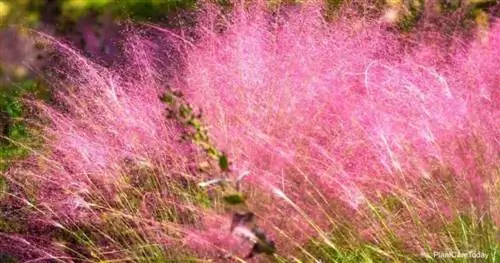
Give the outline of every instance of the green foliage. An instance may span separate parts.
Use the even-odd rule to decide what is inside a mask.
[[[245,199],[241,194],[235,193],[234,194],[230,194],[226,195],[223,197],[224,201],[230,205],[236,205],[243,204],[245,200]]]
[[[416,208],[421,201],[406,198],[403,194],[392,193],[380,197],[373,202],[368,203],[368,210],[358,212],[365,215],[363,221],[378,230],[371,239],[354,231],[360,227],[354,224],[362,223],[348,218],[340,220],[345,223],[336,223],[333,231],[326,235],[328,242],[321,238],[312,240],[302,248],[301,262],[319,261],[324,262],[448,262],[496,262],[498,257],[498,244],[496,234],[498,230],[489,212],[483,212],[479,215],[475,207],[471,206],[467,209],[460,207],[461,211],[455,211],[453,218],[444,218],[438,210],[434,216],[441,219],[436,221],[423,218]],[[443,258],[435,257],[434,252],[462,252],[463,253],[472,252],[484,253],[488,258]],[[403,240],[399,239],[402,235],[395,232],[406,231],[405,224],[411,227],[420,227],[418,236]],[[425,251],[415,252],[414,248],[408,247],[408,242],[413,243],[413,240],[420,244]],[[442,168],[440,173],[449,173],[448,169]],[[440,236],[439,240],[433,240],[430,236]],[[450,183],[444,187],[450,187]]]
[[[403,32],[410,32],[416,25],[421,18],[423,14],[424,10],[424,1],[422,0],[418,0],[414,1],[411,1],[405,8],[409,11],[404,15],[402,16],[397,25],[399,29]]]
[[[215,147],[208,134],[208,129],[203,124],[201,118],[202,114],[200,113],[196,114],[195,111],[191,105],[182,99],[183,95],[181,92],[168,89],[160,99],[167,104],[167,118],[176,120],[184,129],[184,133],[182,137],[186,140],[190,141],[204,150],[207,155],[213,159],[217,160],[219,163],[219,168],[223,171],[227,171],[229,168],[229,163],[227,157]]]
[[[348,263],[375,262],[387,262],[387,259],[385,259],[373,251],[370,247],[366,246],[351,249],[347,249],[339,251],[332,248],[333,247],[328,246],[321,242],[313,241],[311,244],[305,247],[305,250],[313,256],[317,262],[344,262]],[[304,259],[304,263],[308,261]]]
[[[224,153],[219,156],[219,166],[222,171],[228,171],[229,169],[229,164],[227,156]]]
[[[69,19],[75,20],[83,16],[91,11],[98,11],[102,12],[106,8],[113,4],[111,0],[84,0],[86,1],[78,0],[67,0],[62,2],[61,7],[62,11],[62,15]]]
[[[120,262],[154,263],[159,262],[198,262],[197,259],[180,250],[170,250],[166,247],[156,243],[152,240],[148,239],[146,234],[141,232],[134,220],[123,216],[118,213],[109,212],[102,215],[102,224],[85,227],[68,225],[69,226],[61,226],[65,233],[60,233],[58,242],[62,244],[70,255],[83,262],[108,262],[109,255],[113,255],[116,260]],[[103,243],[109,244],[106,246],[102,246]]]
[[[158,21],[163,19],[169,14],[182,10],[188,10],[192,9],[196,7],[197,1],[195,0],[166,0],[162,1],[154,0],[145,0],[141,1],[131,0],[120,1],[120,5],[113,4],[108,6],[107,8],[115,8],[114,12],[117,17],[131,18],[139,20],[147,20]]]
[[[207,156],[218,161],[218,168],[222,174],[222,178],[214,179],[208,182],[203,182],[197,185],[206,187],[214,185],[219,186],[221,191],[222,199],[229,209],[234,209],[232,224],[236,224],[246,228],[250,234],[248,240],[256,240],[248,257],[249,258],[259,254],[274,255],[276,251],[276,246],[273,240],[269,239],[263,231],[255,225],[251,229],[246,226],[249,222],[242,222],[241,219],[246,218],[236,209],[242,209],[246,210],[246,199],[239,187],[241,178],[234,181],[226,178],[226,173],[230,171],[230,163],[226,154],[218,150],[210,139],[207,129],[202,125],[201,114],[195,114],[191,105],[182,99],[182,93],[168,88],[166,92],[160,99],[167,104],[167,117],[176,120],[185,131],[183,137],[201,148],[206,152]],[[248,212],[244,215],[252,215],[250,221],[253,221],[253,212]]]
[[[487,254],[489,260],[485,262],[496,262],[495,257],[499,258],[498,236],[494,236],[498,231],[492,218],[488,213],[480,215],[476,215],[472,212],[467,213],[460,213],[455,219],[450,222],[446,222],[444,228],[446,233],[452,242],[450,245],[452,251],[469,251],[482,252]],[[480,263],[485,261],[476,261]]]
[[[25,118],[26,110],[22,100],[27,96],[30,96],[45,99],[49,97],[45,87],[34,81],[29,79],[23,79],[6,86],[0,86],[1,91],[0,94],[0,126],[2,134],[0,140],[0,171],[5,170],[10,162],[24,157],[28,154],[28,150],[22,145],[33,147],[40,143],[28,127]]]
[[[21,25],[31,27],[35,27],[38,25],[40,18],[40,10],[43,6],[45,1],[37,0],[0,0],[0,28],[7,25],[12,24]]]
[[[122,0],[118,1],[114,0],[65,0],[49,2],[41,0],[2,0],[0,3],[0,24],[18,23],[32,27],[37,26],[43,14],[50,5],[51,14],[52,18],[60,24],[74,23],[79,19],[91,13],[99,15],[102,14],[110,14],[116,18],[140,20],[159,21],[176,11],[194,9],[198,1],[194,0],[165,0],[161,1],[155,0]]]
[[[0,123],[2,126],[2,139],[0,139],[0,170],[6,169],[7,161],[17,158],[25,156],[26,151],[15,145],[10,140],[18,141],[27,137],[26,127],[20,120],[23,114],[23,107],[18,93],[17,92],[13,94],[6,93],[0,94],[0,114],[2,114],[2,119],[3,123]]]

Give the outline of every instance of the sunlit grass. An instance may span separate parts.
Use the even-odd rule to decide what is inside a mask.
[[[4,173],[9,185],[5,205],[15,205],[16,216],[0,217],[1,236],[13,243],[0,248],[20,258],[26,257],[18,247],[31,252],[30,258],[43,258],[61,262],[219,262],[224,260],[274,262],[496,262],[498,255],[498,131],[497,79],[499,28],[493,25],[488,41],[472,42],[469,46],[440,35],[446,42],[426,40],[412,47],[376,22],[352,18],[326,23],[317,5],[307,5],[302,8],[285,10],[278,16],[256,9],[237,9],[229,18],[208,7],[201,15],[196,41],[176,33],[150,26],[151,34],[165,35],[174,49],[166,55],[161,44],[132,33],[124,47],[127,61],[115,67],[105,68],[90,61],[62,42],[42,34],[65,58],[57,67],[65,78],[54,77],[57,105],[33,102],[32,106],[43,119],[40,138],[48,145],[42,149],[21,145],[31,156]],[[486,258],[440,258],[440,252],[482,253]],[[234,219],[251,212],[252,220]],[[182,70],[169,68],[168,63],[183,65]],[[416,38],[436,33],[422,31]]]

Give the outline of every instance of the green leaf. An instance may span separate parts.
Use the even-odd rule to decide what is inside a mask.
[[[220,157],[219,155],[219,167],[220,167],[222,171],[228,171],[229,169],[229,164],[227,156],[223,153]]]
[[[160,97],[160,99],[161,101],[169,104],[173,104],[175,101],[175,97],[170,94],[167,93]]]
[[[181,104],[179,110],[180,117],[184,118],[188,118],[192,113],[192,109],[189,105]]]
[[[227,203],[231,205],[236,205],[244,203],[245,199],[244,198],[241,194],[236,193],[234,194],[230,194],[223,197],[223,200]]]

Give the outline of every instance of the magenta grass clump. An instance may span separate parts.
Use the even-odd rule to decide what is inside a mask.
[[[457,186],[455,198],[432,208],[444,213],[451,204],[457,210],[470,204],[487,209],[490,197],[486,190],[495,178],[495,170],[498,165],[498,80],[498,25],[493,25],[486,40],[475,42],[468,46],[443,36],[434,42],[418,42],[410,49],[376,22],[355,19],[328,24],[323,21],[318,9],[285,10],[277,19],[264,12],[237,13],[222,35],[217,34],[215,28],[202,29],[214,33],[202,33],[200,44],[188,54],[184,87],[188,92],[192,103],[206,110],[204,116],[218,145],[226,149],[240,167],[250,172],[249,181],[261,189],[270,186],[283,192],[317,224],[329,224],[330,218],[321,212],[337,200],[355,210],[361,209],[374,195],[401,191],[411,199],[422,199],[422,210],[431,209],[431,204],[443,201],[427,195],[418,185],[428,181],[438,185],[440,180],[451,180]],[[295,227],[304,231],[307,220],[292,206],[285,208],[273,205],[261,216],[280,226],[280,221],[293,226],[293,213],[301,218]],[[311,204],[308,195],[320,195]],[[447,168],[446,174],[437,170]],[[318,235],[314,229],[310,235]]]
[[[42,222],[66,229],[84,229],[88,223],[102,236],[91,242],[80,236],[76,246],[92,251],[90,260],[133,258],[170,258],[172,250],[218,261],[225,257],[240,260],[249,246],[230,231],[230,213],[240,209],[253,211],[263,231],[276,242],[275,260],[313,260],[351,262],[370,256],[373,260],[411,262],[432,255],[432,251],[482,249],[486,254],[494,250],[495,232],[500,222],[498,196],[499,140],[500,24],[493,22],[483,38],[469,40],[417,29],[405,39],[382,21],[343,16],[327,22],[317,4],[304,4],[272,12],[262,6],[237,7],[227,16],[209,6],[200,15],[193,40],[171,31],[148,28],[156,38],[132,33],[124,47],[125,60],[111,68],[100,67],[58,42],[53,43],[66,57],[53,78],[59,105],[35,104],[44,122],[43,131],[46,147],[31,158],[32,163],[12,168],[8,175],[15,184],[34,182],[38,217],[43,214]],[[248,173],[241,183],[248,206],[232,208],[222,204],[216,190],[201,189],[195,185],[219,175],[213,167],[207,172],[199,167],[210,159],[195,144],[181,140],[183,127],[174,120],[166,118],[166,105],[159,99],[168,87],[183,92],[186,101],[202,112],[201,118],[215,146],[229,156],[231,163],[230,179]],[[145,252],[137,248],[145,244],[156,248]],[[59,249],[61,254],[72,255],[69,250]],[[263,255],[251,260],[266,260]],[[47,248],[58,247],[51,241]],[[481,239],[474,235],[483,230]]]

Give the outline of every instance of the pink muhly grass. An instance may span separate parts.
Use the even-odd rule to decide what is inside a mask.
[[[282,12],[277,18],[265,12],[234,12],[227,23],[216,20],[204,23],[196,46],[187,53],[184,83],[174,84],[186,91],[191,103],[205,110],[204,116],[216,144],[228,152],[236,167],[250,172],[249,180],[259,193],[254,196],[255,206],[262,211],[262,220],[292,233],[282,243],[327,233],[337,219],[350,215],[349,209],[359,210],[380,194],[397,193],[420,205],[417,209],[420,214],[433,213],[450,214],[448,206],[453,206],[457,212],[472,205],[483,211],[494,211],[488,191],[498,166],[499,126],[498,90],[499,40],[500,28],[497,23],[492,26],[486,39],[468,45],[435,32],[428,32],[441,37],[435,41],[425,37],[426,32],[419,33],[427,40],[407,46],[375,21],[351,20],[326,23],[315,6]],[[270,185],[285,194],[297,207],[282,205],[273,197],[263,198],[262,191]],[[457,189],[453,196],[438,196],[443,192],[436,187],[441,183],[455,185]],[[422,184],[434,184],[435,190],[424,192]],[[432,208],[435,202],[449,203]],[[361,24],[356,29],[351,24]]]
[[[38,104],[41,114],[50,124],[43,129],[49,149],[38,156],[32,168],[17,168],[9,173],[12,178],[25,176],[39,183],[38,202],[60,221],[102,220],[102,205],[86,199],[90,194],[104,200],[113,200],[124,190],[119,187],[123,178],[133,178],[129,165],[150,171],[161,184],[151,195],[144,193],[139,198],[143,205],[136,214],[114,208],[109,211],[128,214],[138,222],[148,225],[151,240],[168,243],[179,241],[198,254],[212,257],[233,251],[238,241],[228,237],[230,225],[216,212],[191,204],[185,204],[168,195],[177,180],[187,179],[202,182],[205,178],[194,169],[203,156],[191,145],[179,142],[181,134],[177,123],[165,119],[165,105],[158,99],[167,84],[184,92],[188,101],[203,111],[203,119],[217,147],[228,153],[235,176],[248,172],[244,185],[250,208],[256,213],[265,230],[277,240],[280,255],[285,256],[307,251],[305,245],[314,238],[337,250],[342,242],[374,242],[384,249],[383,231],[399,237],[410,252],[421,252],[428,241],[438,249],[451,243],[440,229],[432,229],[473,207],[479,214],[492,212],[498,223],[498,203],[492,202],[498,195],[492,186],[498,184],[499,108],[500,25],[493,23],[487,38],[467,44],[438,34],[441,40],[407,43],[378,22],[352,18],[326,23],[317,5],[307,5],[284,10],[274,16],[259,7],[237,10],[222,19],[212,8],[203,14],[196,29],[197,39],[192,43],[170,32],[166,36],[182,53],[181,62],[168,58],[158,64],[154,56],[162,46],[155,46],[150,39],[134,36],[126,46],[126,61],[114,68],[103,68],[56,42],[66,55],[65,66],[59,69],[64,78],[54,83],[61,106]],[[146,216],[153,207],[143,204],[157,193],[166,194],[156,206],[172,205],[194,210],[200,218],[195,225],[167,224],[178,231],[171,238],[161,222]],[[382,205],[394,195],[404,211],[397,214]],[[421,223],[415,221],[412,213],[417,213],[427,230],[419,236]],[[183,66],[176,72],[172,72],[168,62],[175,62]],[[349,228],[339,241],[334,233]]]
[[[92,244],[103,247],[93,248],[98,256],[107,255],[111,258],[125,257],[127,249],[133,249],[122,244],[110,234],[114,226],[126,228],[116,232],[137,231],[137,235],[147,235],[150,243],[160,242],[165,245],[175,241],[172,233],[157,235],[165,230],[177,232],[176,228],[155,220],[155,216],[164,212],[159,208],[167,207],[180,213],[191,214],[189,206],[189,200],[183,199],[175,188],[194,180],[198,155],[194,147],[180,141],[180,127],[172,121],[167,121],[165,117],[165,105],[159,99],[166,86],[157,77],[151,65],[153,59],[146,51],[146,42],[133,38],[129,39],[132,43],[125,52],[128,60],[116,68],[104,68],[81,56],[66,45],[47,36],[42,36],[49,39],[64,58],[49,78],[54,88],[56,103],[50,105],[38,102],[30,102],[39,113],[43,128],[43,137],[47,145],[30,159],[30,163],[14,167],[7,175],[15,185],[19,184],[28,195],[33,195],[38,212],[33,215],[44,228],[59,228],[65,231],[73,231],[87,224],[107,234],[107,244]],[[42,242],[49,252],[55,244],[50,243],[50,237],[41,236],[40,241],[32,244],[34,250]],[[131,242],[137,242],[136,246],[147,241],[140,239]]]

